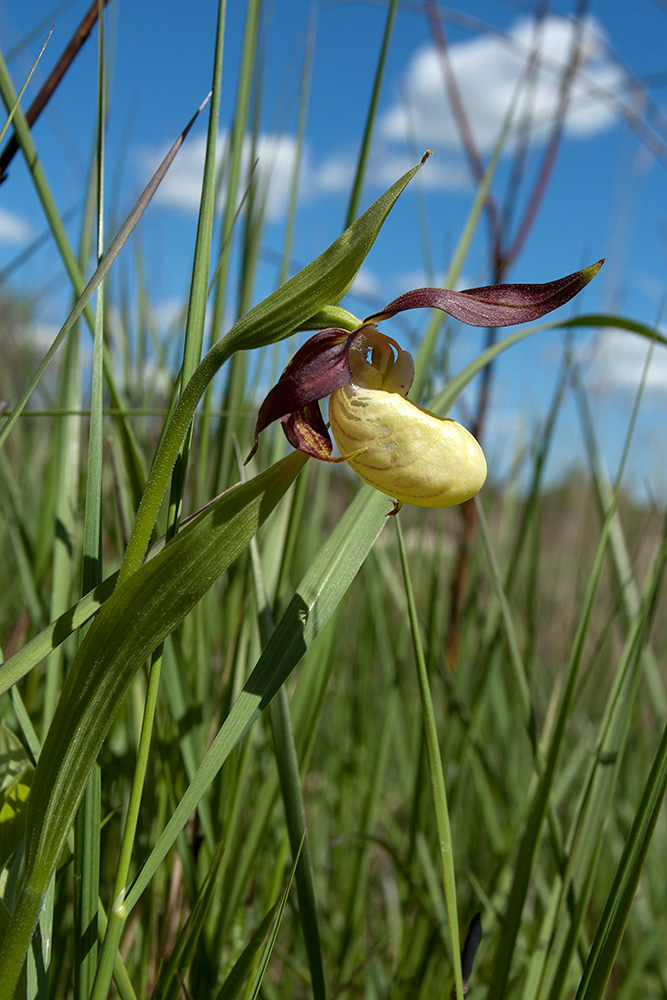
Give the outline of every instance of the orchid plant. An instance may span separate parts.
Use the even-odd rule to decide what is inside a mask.
[[[483,449],[469,431],[454,420],[439,417],[406,398],[413,382],[414,365],[412,356],[376,327],[378,323],[408,309],[434,307],[471,326],[502,327],[535,320],[566,303],[589,283],[602,266],[602,260],[585,269],[546,284],[503,284],[458,291],[436,288],[420,288],[401,295],[378,312],[369,316],[352,332],[337,328],[320,329],[299,349],[260,407],[250,459],[257,449],[259,432],[278,419],[291,446],[308,455],[327,462],[345,462],[366,482],[395,500],[394,512],[404,502],[424,507],[456,506],[472,497],[483,487],[487,471]],[[329,426],[341,455],[334,458],[331,437],[318,403],[329,396]]]

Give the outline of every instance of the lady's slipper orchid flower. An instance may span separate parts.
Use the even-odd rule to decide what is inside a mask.
[[[364,480],[396,501],[427,507],[453,506],[472,497],[481,489],[486,477],[486,462],[478,441],[464,428],[453,420],[440,418],[406,399],[415,373],[412,357],[389,337],[379,332],[375,324],[407,309],[433,306],[474,327],[502,327],[537,319],[570,300],[597,274],[604,261],[548,284],[514,284],[490,286],[458,292],[424,287],[404,294],[370,317],[353,333],[335,327],[319,331],[299,349],[260,407],[250,459],[256,450],[259,432],[278,418],[291,445],[308,455],[329,462],[345,461]],[[332,441],[319,408],[319,401],[329,395],[329,425],[342,456],[332,457]]]

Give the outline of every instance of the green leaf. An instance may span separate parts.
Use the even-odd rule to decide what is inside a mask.
[[[11,1000],[48,883],[69,830],[89,774],[131,680],[146,657],[173,631],[253,536],[287,490],[307,459],[295,452],[248,483],[230,489],[190,522],[162,552],[119,585],[88,632],[73,662],[40,757],[29,802],[26,839],[26,873],[14,913],[0,948],[0,999]]]

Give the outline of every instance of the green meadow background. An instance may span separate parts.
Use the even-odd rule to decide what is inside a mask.
[[[484,438],[495,358],[520,338],[562,329],[560,371],[546,417],[516,444],[514,468],[502,481],[493,471],[479,498],[459,509],[399,511],[346,470],[291,453],[278,427],[264,433],[257,456],[245,469],[258,404],[305,331],[334,325],[353,330],[361,320],[339,306],[396,201],[421,171],[420,160],[371,205],[361,195],[375,119],[374,93],[359,94],[370,107],[344,234],[295,275],[289,263],[298,192],[296,170],[280,275],[274,290],[258,302],[254,282],[264,248],[266,193],[242,160],[242,139],[257,120],[263,94],[251,85],[261,46],[263,3],[248,0],[232,138],[222,164],[216,158],[226,6],[221,1],[209,100],[196,123],[209,133],[197,235],[181,320],[166,334],[153,322],[140,243],[124,246],[187,135],[180,137],[124,224],[110,226],[98,198],[105,184],[106,49],[97,26],[89,41],[99,52],[97,149],[81,185],[87,201],[75,242],[64,224],[24,116],[31,99],[0,58],[0,90],[9,120],[2,143],[15,132],[67,278],[70,301],[47,355],[23,335],[35,310],[29,298],[0,286],[0,545],[3,556],[0,631],[0,998],[325,998],[476,998],[518,1000],[658,999],[667,996],[667,828],[661,812],[667,777],[666,623],[663,578],[667,541],[664,502],[642,503],[623,479],[625,461],[644,446],[634,427],[644,404],[640,387],[627,423],[622,466],[612,479],[601,458],[596,407],[572,344],[575,330],[613,327],[664,345],[661,334],[627,317],[564,310],[529,328],[489,333],[483,352],[441,387],[451,332],[444,316],[423,316],[413,397],[444,416],[474,377],[483,381],[468,423]],[[446,281],[455,285],[475,233],[488,224],[489,196],[503,202],[495,174],[504,134],[475,190]],[[587,461],[556,484],[544,473],[565,399],[574,400]],[[163,366],[178,357],[168,379],[136,378],[150,357]],[[378,94],[396,5],[390,4],[376,72]],[[503,280],[509,261],[489,253],[489,281]],[[121,254],[133,262],[132,291],[115,263]],[[308,102],[309,62],[304,54],[300,106]]]

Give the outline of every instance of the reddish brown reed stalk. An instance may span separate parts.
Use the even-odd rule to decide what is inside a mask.
[[[560,88],[558,108],[525,209],[513,237],[510,230],[511,218],[526,159],[527,144],[519,145],[515,154],[515,165],[505,200],[505,209],[502,213],[494,196],[490,191],[485,203],[490,239],[490,261],[493,284],[505,282],[507,273],[519,254],[536,219],[557,159],[574,79],[580,63],[582,29],[589,0],[579,0],[576,12],[576,29],[568,62],[563,71]],[[446,92],[473,178],[478,184],[484,174],[484,162],[476,144],[451,63],[446,32],[441,12],[434,0],[425,0],[426,13],[434,43],[441,57]],[[449,666],[454,669],[458,663],[464,602],[468,587],[472,541],[477,527],[476,511],[473,502],[461,505],[462,531],[450,591],[450,609],[447,642],[447,657]],[[493,364],[484,367],[471,429],[475,437],[482,438],[488,412],[493,375]],[[536,30],[535,48],[529,57],[527,79],[534,72],[539,52],[539,34]],[[545,18],[549,8],[548,0],[543,0],[536,14],[536,29]],[[496,329],[488,329],[485,348],[494,345],[497,333]]]
[[[91,6],[75,31],[57,63],[25,114],[25,118],[29,127],[33,125],[45,107],[78,53],[89,36],[98,18],[98,0],[93,0]],[[7,179],[7,170],[19,147],[16,136],[12,135],[0,156],[0,184]],[[103,0],[105,6],[109,0]]]

